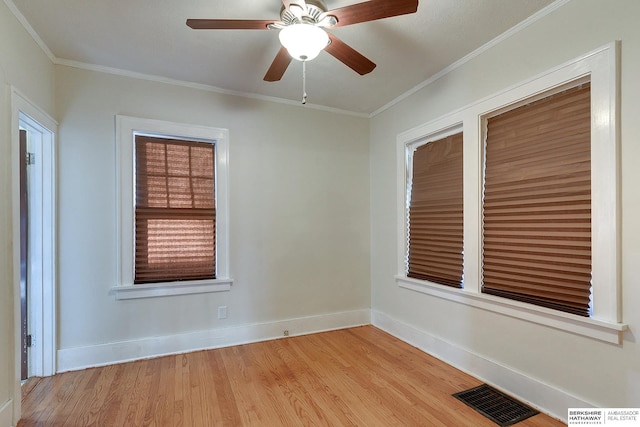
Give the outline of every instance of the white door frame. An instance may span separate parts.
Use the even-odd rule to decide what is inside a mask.
[[[36,317],[33,321],[34,343],[30,360],[34,366],[30,370],[31,375],[48,376],[55,374],[56,368],[56,349],[57,335],[56,308],[57,304],[56,281],[57,274],[56,269],[56,146],[57,122],[25,97],[13,86],[11,92],[12,119],[11,123],[12,209],[14,242],[19,242],[20,217],[19,195],[20,191],[19,168],[19,136],[20,122],[25,121],[43,133],[37,145],[38,157],[35,165],[38,169],[34,175],[39,179],[37,185],[41,191],[41,203],[42,217],[38,224],[39,235],[35,236],[41,249],[41,265],[36,266],[42,284],[41,291],[35,297],[33,311]],[[20,379],[20,309],[20,251],[19,244],[13,244],[15,351],[15,374]],[[19,380],[17,381],[16,400],[20,400]]]

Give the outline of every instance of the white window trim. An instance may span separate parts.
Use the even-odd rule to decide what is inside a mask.
[[[229,291],[233,282],[229,273],[229,241],[228,152],[228,130],[210,127],[116,115],[116,155],[117,163],[116,174],[118,195],[117,200],[117,284],[110,289],[117,299],[129,299],[225,291]],[[155,283],[134,285],[134,178],[135,171],[134,158],[134,143],[136,134],[160,135],[178,138],[215,142],[216,176],[216,279]]]
[[[583,56],[448,115],[397,135],[397,186],[398,202],[397,251],[398,257],[396,281],[399,286],[426,294],[612,343],[619,344],[627,325],[622,322],[619,243],[620,239],[618,170],[619,158],[618,87],[619,42],[614,42]],[[593,313],[589,318],[481,293],[482,209],[482,197],[483,127],[487,117],[502,109],[584,78],[591,80],[592,114],[592,213]],[[406,277],[407,230],[406,223],[406,191],[409,168],[407,155],[419,141],[431,139],[458,124],[463,123],[464,203],[464,280],[462,289],[450,288],[429,282]]]

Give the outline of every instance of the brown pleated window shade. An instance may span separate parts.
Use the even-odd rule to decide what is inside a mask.
[[[486,142],[486,162],[484,196],[483,292],[589,317],[591,286],[591,177],[590,154],[590,84],[587,83],[488,119]]]
[[[214,146],[210,143],[178,140],[137,135],[135,139],[136,171],[135,222],[135,274],[134,283],[206,279],[215,278],[216,245],[215,218]]]
[[[462,287],[463,263],[463,186],[462,132],[448,137],[422,145],[413,152],[412,178],[409,211],[409,230],[408,276],[454,287]]]

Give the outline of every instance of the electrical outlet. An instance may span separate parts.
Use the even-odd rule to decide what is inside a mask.
[[[289,330],[285,330],[284,329],[283,334],[285,337],[288,336],[289,336]]]
[[[226,319],[227,317],[227,306],[219,306],[218,309],[218,319]]]

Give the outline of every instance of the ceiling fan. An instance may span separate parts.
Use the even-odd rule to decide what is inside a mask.
[[[401,15],[415,13],[418,6],[418,0],[372,0],[331,10],[327,10],[323,0],[282,0],[283,5],[281,9],[280,20],[187,19],[186,24],[193,29],[213,29],[280,30],[279,36],[282,46],[264,77],[265,81],[271,82],[280,80],[293,58],[304,62],[314,59],[323,49],[361,75],[369,73],[376,67],[374,63],[339,39],[324,30]]]

